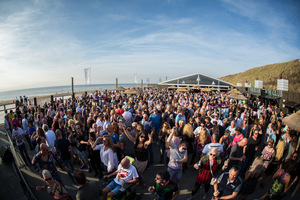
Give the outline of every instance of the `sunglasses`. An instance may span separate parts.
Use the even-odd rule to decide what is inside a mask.
[[[52,180],[51,176],[50,178],[46,178],[43,180],[47,181],[51,181]]]
[[[140,136],[141,138],[145,138],[145,136]]]
[[[186,150],[186,148],[181,146],[182,149],[185,150]]]
[[[163,178],[159,178],[155,177],[156,180],[161,181],[162,179]]]
[[[216,157],[216,155],[211,153],[208,155],[215,157]]]

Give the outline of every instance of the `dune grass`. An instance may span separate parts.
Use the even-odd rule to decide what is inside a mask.
[[[288,62],[279,63],[266,65],[264,66],[253,68],[244,72],[226,76],[221,78],[220,79],[231,83],[236,85],[237,83],[241,83],[244,85],[247,80],[254,88],[254,81],[255,81],[257,77],[258,79],[263,81],[263,86],[267,89],[277,89],[277,80],[281,74],[283,79],[288,79],[289,81],[289,91],[298,92],[300,92],[300,59],[296,59]]]

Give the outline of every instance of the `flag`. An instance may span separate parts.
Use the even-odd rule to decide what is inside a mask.
[[[134,81],[137,85],[138,83],[137,78],[137,74],[134,74]]]
[[[87,68],[84,69],[85,75],[85,80],[86,84],[91,84],[91,67]]]

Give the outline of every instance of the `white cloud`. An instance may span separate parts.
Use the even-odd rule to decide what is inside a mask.
[[[246,70],[250,68],[272,63],[286,61],[297,58],[300,53],[299,48],[291,42],[286,40],[273,24],[279,17],[272,9],[267,10],[269,14],[264,17],[262,4],[247,3],[242,5],[240,1],[225,1],[225,7],[236,14],[249,18],[254,23],[258,21],[272,31],[271,37],[263,37],[253,32],[244,32],[234,27],[217,27],[213,22],[209,25],[190,16],[186,16],[174,18],[164,15],[155,15],[151,18],[138,17],[133,14],[127,15],[103,12],[89,22],[94,29],[83,31],[85,20],[76,18],[68,12],[62,12],[66,8],[57,1],[52,11],[46,11],[50,8],[46,1],[39,2],[33,6],[27,6],[21,11],[13,13],[0,23],[0,69],[1,73],[0,86],[0,91],[9,88],[19,88],[40,86],[59,85],[69,84],[71,75],[75,78],[75,83],[84,84],[83,68],[92,67],[92,83],[113,83],[115,78],[119,77],[119,82],[133,82],[133,74],[137,72],[139,79],[143,78],[145,83],[147,77],[157,82],[159,77],[168,76],[170,78],[198,72],[218,77]],[[294,28],[292,24],[286,24],[283,18],[278,24],[285,29],[287,33],[293,32]],[[270,22],[267,20],[272,16],[274,21]]]

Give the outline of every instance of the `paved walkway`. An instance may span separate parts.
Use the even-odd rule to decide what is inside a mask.
[[[20,180],[11,166],[13,164],[3,163],[0,159],[0,164],[1,168],[0,173],[0,180],[1,186],[0,193],[1,199],[8,200],[14,199],[21,200],[26,199],[20,184]],[[159,152],[157,144],[153,144],[154,154],[154,164],[152,164],[148,170],[145,170],[144,175],[147,185],[147,187],[143,189],[141,188],[138,189],[138,193],[142,194],[142,199],[149,200],[154,199],[154,195],[149,193],[147,189],[151,184],[152,186],[155,176],[158,171],[166,169],[165,164],[159,164]],[[52,199],[47,193],[46,191],[36,191],[35,188],[36,185],[42,185],[43,181],[39,175],[37,174],[32,166],[28,167],[22,167],[21,170],[25,178],[29,184],[33,189],[33,191],[38,199],[44,199],[42,200]],[[197,175],[197,171],[193,169],[190,164],[187,169],[183,174],[182,180],[180,184],[180,195],[178,200],[185,200],[190,197],[191,191]],[[71,181],[66,172],[61,171],[62,178],[67,190],[74,199],[75,197],[78,186]],[[247,198],[250,200],[260,198],[267,190],[271,185],[273,181],[269,181],[264,188],[257,187],[256,192],[252,195]],[[3,130],[3,126],[0,126],[0,145],[8,145],[7,136]],[[291,197],[291,193],[288,193],[284,199],[300,200],[300,192],[298,189],[294,198]],[[88,180],[96,181],[100,182],[95,178],[93,176],[95,172],[89,173],[85,169]],[[200,189],[198,193],[194,199],[202,199],[202,195],[204,194],[204,189]],[[206,199],[211,199],[213,190],[213,188],[211,187],[208,194]],[[34,156],[34,151],[29,151],[30,155],[30,159]],[[77,169],[80,165],[75,166]],[[19,164],[22,165],[22,160]]]

